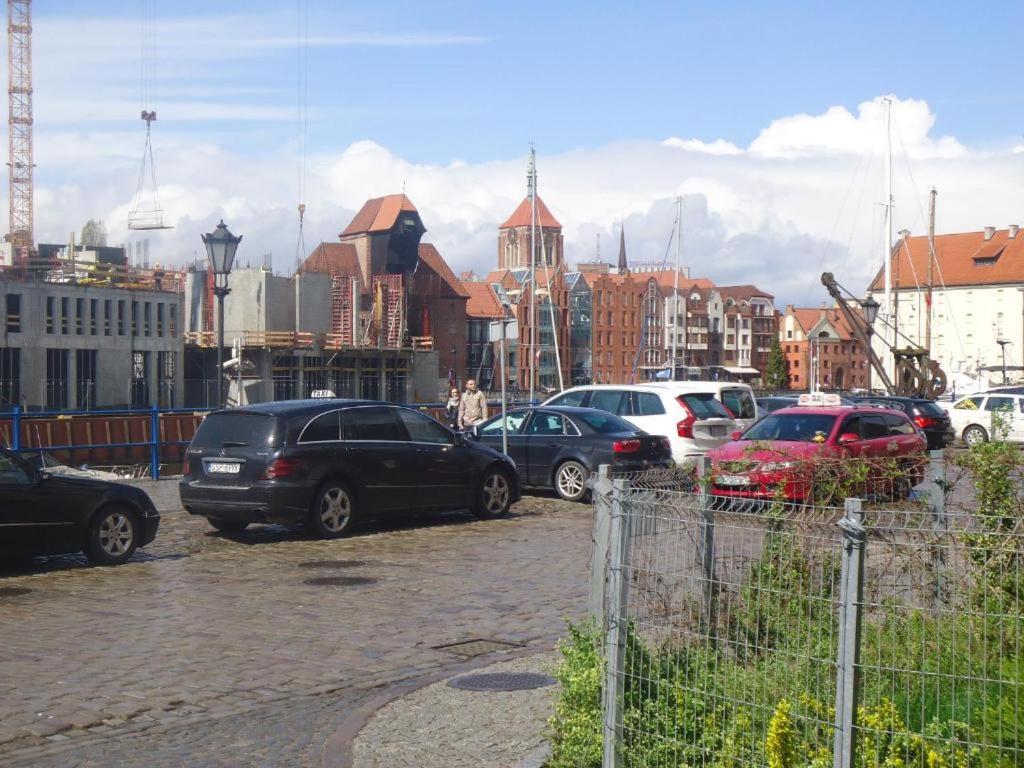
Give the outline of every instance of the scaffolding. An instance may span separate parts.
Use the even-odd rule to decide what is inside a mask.
[[[404,320],[406,300],[406,286],[403,274],[383,274],[373,276],[373,309],[371,321],[367,330],[368,342],[379,347],[390,348],[400,348],[404,339]]]
[[[331,273],[331,332],[333,345],[336,349],[345,346],[354,345],[356,338],[354,331],[354,298],[358,287],[353,277]]]

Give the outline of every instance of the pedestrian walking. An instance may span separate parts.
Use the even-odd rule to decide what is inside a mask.
[[[482,422],[488,418],[488,412],[486,398],[482,391],[478,391],[475,379],[469,379],[466,383],[466,391],[461,400],[458,413],[458,424],[460,429],[466,429]]]
[[[459,429],[459,416],[461,401],[460,393],[457,387],[451,387],[445,409],[445,417],[447,425],[453,430]]]

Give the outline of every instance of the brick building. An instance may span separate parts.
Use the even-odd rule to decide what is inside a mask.
[[[853,335],[838,308],[796,308],[789,305],[779,321],[779,339],[786,358],[789,375],[789,388],[793,390],[846,390],[866,387],[868,379],[868,364],[866,352]]]
[[[504,309],[496,291],[491,285],[474,276],[463,276],[461,283],[469,298],[466,307],[467,320],[466,355],[466,366],[464,378],[475,378],[482,390],[489,391],[500,387],[499,374],[500,364],[496,358],[497,348],[489,342],[490,323],[503,317]]]

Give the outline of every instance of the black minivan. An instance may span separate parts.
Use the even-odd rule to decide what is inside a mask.
[[[204,419],[187,449],[183,476],[179,486],[182,504],[190,514],[206,517],[215,528],[226,532],[243,530],[251,522],[303,522],[314,536],[334,539],[346,533],[355,519],[384,513],[468,509],[483,519],[504,515],[521,494],[516,466],[508,457],[486,446],[468,440],[415,409],[389,403],[360,400],[315,399],[275,402],[213,412]]]

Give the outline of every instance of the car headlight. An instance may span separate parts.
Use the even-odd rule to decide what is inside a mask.
[[[789,469],[795,466],[795,462],[791,461],[783,461],[781,462],[769,462],[761,464],[757,468],[758,471],[767,472],[771,472]]]

